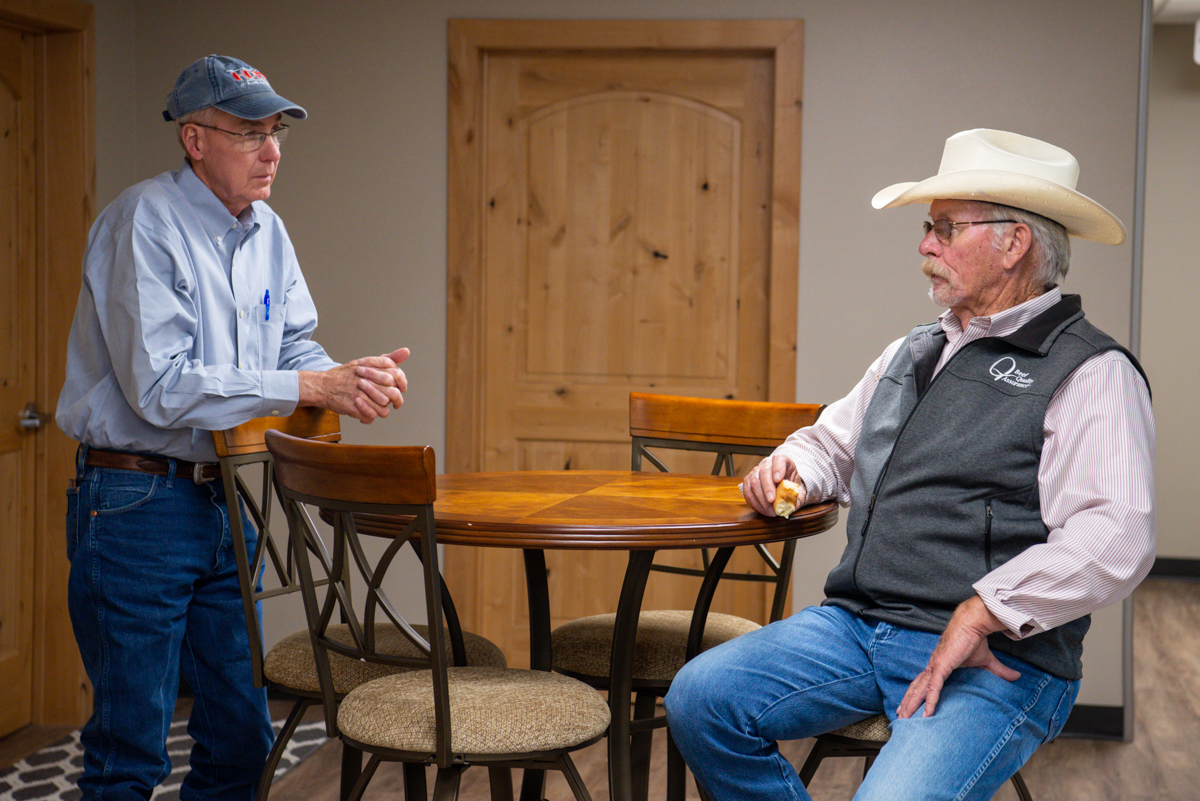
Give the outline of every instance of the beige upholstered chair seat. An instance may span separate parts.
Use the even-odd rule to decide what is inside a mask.
[[[599,692],[570,677],[542,671],[471,667],[461,667],[448,669],[452,752],[469,755],[535,753],[569,748],[595,740],[605,733],[611,720],[607,703]],[[401,751],[435,753],[435,729],[432,684],[428,669],[392,675],[363,684],[349,693],[338,708],[338,728],[344,737],[364,745]]]
[[[885,743],[890,739],[890,726],[888,717],[882,713],[869,718],[841,728],[829,733],[829,735],[842,737],[870,742]]]
[[[299,692],[317,694],[320,690],[310,635],[306,629],[285,637],[270,650],[264,660],[264,674],[273,684]],[[336,653],[330,653],[330,664],[336,695],[345,695],[360,684],[395,673],[403,669],[383,664],[358,661]],[[463,635],[467,663],[474,666],[505,667],[506,661],[503,654],[495,644],[484,638],[465,631]],[[376,624],[377,650],[382,653],[416,657],[419,651],[389,623]],[[351,640],[348,625],[334,625],[328,630],[332,639],[349,644]],[[414,630],[426,637],[429,629],[423,625],[413,625]]]
[[[634,649],[633,679],[645,681],[670,681],[684,665],[687,640],[692,614],[690,610],[643,611],[639,618]],[[553,670],[577,676],[608,677],[611,663],[611,644],[616,614],[602,614],[574,620],[559,627],[552,633]],[[710,613],[707,619],[701,650],[706,650],[748,632],[761,628],[759,624],[733,615]]]

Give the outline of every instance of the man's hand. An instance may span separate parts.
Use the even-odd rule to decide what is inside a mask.
[[[388,354],[358,359],[323,372],[300,371],[300,405],[323,407],[369,424],[377,417],[387,417],[392,408],[399,408],[403,403],[403,392],[407,390],[407,378],[398,365],[408,358],[410,351],[405,347]]]
[[[775,455],[764,459],[748,473],[742,483],[742,492],[747,502],[757,511],[767,517],[775,517],[774,503],[777,485],[786,478],[793,481],[801,486],[801,494],[796,507],[802,506],[805,501],[806,489],[792,461],[783,456]]]
[[[980,597],[976,595],[959,605],[930,658],[929,664],[910,685],[897,711],[898,717],[909,718],[924,703],[924,717],[933,715],[945,681],[954,670],[960,667],[977,667],[985,669],[1008,681],[1015,681],[1021,674],[1002,663],[990,650],[987,643],[988,634],[1002,630],[1004,626],[985,605]]]

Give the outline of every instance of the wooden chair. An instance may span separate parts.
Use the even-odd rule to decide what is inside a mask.
[[[339,415],[316,407],[300,407],[290,417],[262,417],[228,430],[212,432],[221,470],[251,652],[254,685],[295,700],[266,762],[257,793],[257,801],[267,801],[272,779],[286,747],[308,708],[322,700],[315,659],[307,629],[288,634],[265,654],[259,607],[262,601],[298,593],[301,588],[295,566],[287,547],[287,527],[272,528],[275,488],[272,458],[264,443],[267,430],[280,430],[296,437],[331,443],[341,440]],[[481,637],[466,634],[466,658],[468,664],[505,665],[504,656],[494,644]],[[334,674],[339,695],[381,673],[356,663],[338,661]],[[343,752],[343,797],[356,779],[361,765],[361,755],[347,748]],[[248,553],[238,499],[258,532],[253,554]],[[271,577],[265,588],[262,581],[265,574]]]
[[[891,736],[887,715],[879,714],[829,733],[818,736],[811,751],[798,773],[803,785],[808,786],[822,760],[829,757],[865,757],[863,775],[865,777],[879,752]],[[1027,786],[1018,770],[1010,779],[1020,801],[1033,801]]]
[[[795,430],[813,423],[825,406],[682,397],[631,392],[629,425],[632,442],[632,470],[641,470],[643,458],[665,473],[669,468],[654,451],[677,450],[714,453],[711,473],[734,475],[734,455],[767,456]],[[661,726],[664,719],[655,716],[656,701],[668,691],[671,681],[686,660],[692,610],[642,611],[634,648],[635,719]],[[608,689],[614,614],[585,617],[562,625],[552,633],[553,669],[601,689]],[[723,572],[721,578],[772,584],[772,603],[767,622],[780,619],[785,609],[795,545],[795,540],[785,543],[779,560],[764,546],[755,546],[766,567],[765,573]],[[732,615],[709,612],[700,651],[760,627],[760,623]],[[649,755],[652,730],[643,723],[633,738],[635,796],[645,798],[648,792]],[[669,798],[682,791],[683,763],[669,738]],[[712,557],[703,550],[701,569],[655,564],[651,570],[703,577]]]
[[[513,767],[561,770],[578,801],[591,801],[569,754],[602,738],[611,720],[607,703],[595,689],[568,677],[544,671],[451,666],[447,651],[461,652],[462,645],[440,624],[445,613],[433,513],[436,490],[434,454],[432,448],[334,445],[300,439],[275,431],[266,434],[287,515],[331,737],[339,734],[345,744],[370,755],[350,798],[359,799],[382,760],[404,762],[406,798],[424,798],[424,765],[438,767],[433,796],[438,801],[456,799],[462,772],[473,763],[491,767],[493,785]],[[405,542],[417,548],[423,568],[426,632],[417,631],[400,613],[384,589],[385,574]],[[354,522],[354,513],[394,515],[412,522],[375,557],[364,546]],[[330,670],[336,657],[403,670],[359,685],[339,701]],[[304,508],[311,505],[333,517],[332,550],[318,537]],[[407,647],[403,654],[381,648],[380,625]],[[351,596],[349,573],[354,570],[366,589]],[[347,626],[337,629],[333,621],[340,614]]]

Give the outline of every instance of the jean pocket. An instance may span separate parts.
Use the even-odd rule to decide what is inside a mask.
[[[103,516],[115,515],[131,511],[153,500],[160,485],[160,476],[121,470],[104,470],[100,476],[97,488],[97,507],[96,514]]]
[[[67,555],[69,561],[73,559],[79,540],[79,487],[69,487],[66,492],[66,509],[65,528]]]

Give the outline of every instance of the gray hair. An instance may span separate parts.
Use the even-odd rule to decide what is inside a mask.
[[[1058,222],[1026,210],[1001,204],[979,201],[980,206],[996,214],[997,218],[1008,218],[1027,225],[1032,233],[1033,244],[1028,255],[1032,269],[1031,281],[1043,289],[1050,289],[1066,277],[1070,260],[1070,242],[1065,227]],[[1003,234],[1001,230],[992,228],[993,240],[998,247],[1001,243]]]
[[[182,130],[184,125],[190,123],[205,125],[211,125],[215,123],[217,119],[217,109],[213,106],[209,106],[177,117],[175,121],[177,124],[176,134],[177,140],[186,153],[187,151],[183,141]]]

